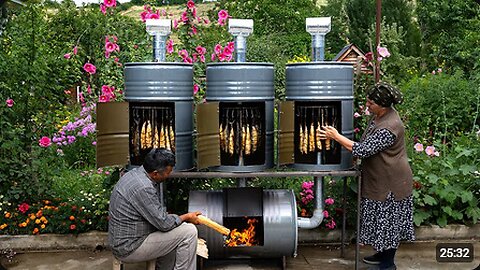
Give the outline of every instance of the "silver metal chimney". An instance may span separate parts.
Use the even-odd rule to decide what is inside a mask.
[[[324,61],[325,41],[325,36],[331,29],[331,17],[319,17],[317,18],[306,18],[306,31],[312,35],[312,61],[315,62]]]
[[[166,56],[165,54],[166,50],[166,41],[168,36],[171,32],[171,19],[146,19],[146,30],[149,34],[153,36],[153,52],[154,62],[165,62]]]
[[[235,46],[235,62],[246,62],[246,39],[253,31],[253,19],[229,19],[228,26],[228,32],[234,36]]]

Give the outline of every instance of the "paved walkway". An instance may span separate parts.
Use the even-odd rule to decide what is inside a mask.
[[[96,251],[98,252],[84,251],[73,251],[42,253],[33,253],[17,254],[14,258],[18,263],[6,267],[9,270],[101,270],[112,269],[112,256],[109,250]],[[473,263],[436,263],[435,258],[435,246],[440,241],[419,242],[402,244],[397,254],[396,263],[399,270],[472,270],[480,266],[480,242],[476,240],[462,242],[474,243],[475,258]],[[355,245],[346,246],[345,258],[340,258],[339,246],[327,245],[298,246],[298,256],[294,258],[287,258],[287,269],[298,270],[333,270],[354,269]],[[204,270],[249,270],[268,270],[281,269],[279,260],[268,260],[246,261],[230,260],[209,262],[204,266]],[[145,264],[128,264],[124,270],[145,270]],[[360,251],[362,257],[373,253],[370,247],[362,247]],[[359,269],[364,270],[369,269],[367,265],[360,263]],[[461,241],[452,240],[443,242],[457,243]]]

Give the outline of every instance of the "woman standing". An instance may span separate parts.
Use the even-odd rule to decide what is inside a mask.
[[[352,152],[353,156],[362,159],[361,167],[362,179],[361,193],[362,197],[361,204],[361,226],[358,238],[359,243],[371,245],[377,251],[374,255],[366,257],[362,260],[368,264],[378,265],[379,269],[395,270],[394,256],[401,240],[411,241],[415,240],[413,224],[412,172],[409,165],[405,148],[404,133],[405,128],[398,114],[392,105],[399,104],[402,100],[402,95],[399,90],[387,83],[378,83],[367,91],[367,101],[366,105],[369,111],[373,115],[360,141],[355,142],[338,133],[336,129],[330,126],[324,126],[322,132],[323,137],[333,139]]]

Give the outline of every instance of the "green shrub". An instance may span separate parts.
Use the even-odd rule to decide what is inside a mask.
[[[437,224],[443,227],[449,223],[457,223],[476,224],[480,218],[480,140],[479,136],[474,133],[462,133],[458,132],[448,148],[436,141],[431,147],[435,147],[435,151],[428,155],[423,147],[414,152],[413,140],[409,145],[409,152],[410,161],[414,175],[414,189],[413,193],[415,204],[414,223],[418,226],[422,224]]]
[[[404,117],[408,133],[410,137],[419,137],[431,143],[437,141],[448,143],[455,139],[460,134],[466,132],[472,132],[475,125],[479,126],[480,122],[478,107],[480,100],[480,89],[477,84],[464,78],[462,73],[458,72],[452,75],[437,71],[436,75],[428,74],[423,77],[418,77],[414,78],[405,84],[402,88],[404,95],[404,100],[403,104],[400,108]]]

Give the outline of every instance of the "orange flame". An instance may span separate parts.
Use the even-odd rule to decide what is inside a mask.
[[[225,245],[229,247],[242,246],[253,246],[258,244],[256,239],[255,238],[255,225],[258,221],[259,220],[252,218],[254,219],[248,219],[247,222],[249,225],[248,229],[244,229],[241,233],[237,229],[233,229],[230,233],[230,234],[227,240],[225,241]]]

